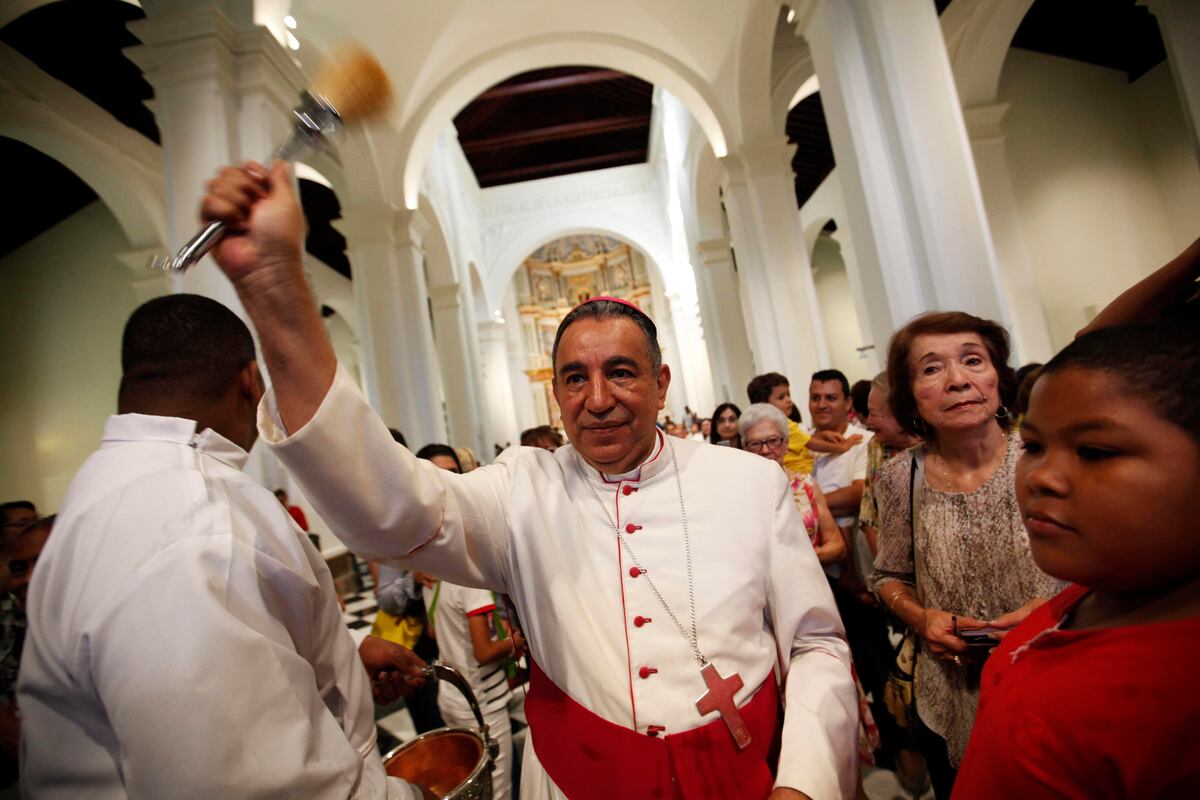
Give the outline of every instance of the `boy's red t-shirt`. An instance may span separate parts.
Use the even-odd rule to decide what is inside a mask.
[[[1200,618],[1097,630],[1057,630],[1063,618],[1089,591],[1073,585],[1035,611],[997,646],[984,670],[976,722],[955,785],[953,798],[967,800],[986,798],[1200,798],[1200,685]]]

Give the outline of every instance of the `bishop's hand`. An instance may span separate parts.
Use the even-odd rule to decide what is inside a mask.
[[[811,800],[808,795],[788,787],[777,787],[770,795],[768,800]]]
[[[269,172],[256,162],[248,162],[240,167],[226,167],[206,185],[207,192],[201,203],[201,215],[204,222],[220,221],[226,225],[226,233],[212,251],[215,260],[239,291],[266,289],[271,283],[302,278],[302,243],[305,225],[302,209],[294,191],[290,165],[279,160]]]

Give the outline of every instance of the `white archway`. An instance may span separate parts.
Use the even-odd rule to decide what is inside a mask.
[[[141,136],[125,128],[109,116],[111,127],[84,128],[49,105],[9,94],[4,96],[5,113],[0,116],[0,135],[22,142],[56,160],[83,180],[100,198],[111,211],[134,249],[162,248],[166,240],[166,203],[161,174],[153,171],[144,161],[158,158],[158,147],[148,140],[137,141]],[[138,156],[132,157],[117,145],[139,149]],[[80,111],[90,111],[81,105],[91,103],[80,96]]]
[[[598,215],[578,212],[537,222],[516,233],[497,254],[484,287],[490,308],[496,309],[512,277],[526,258],[538,248],[554,239],[577,234],[597,234],[613,237],[629,244],[639,250],[654,267],[667,287],[671,286],[669,271],[663,267],[669,264],[669,244],[664,241],[655,241],[646,230],[639,230],[638,220],[634,218],[623,220],[613,215]]]
[[[500,80],[531,70],[564,65],[589,65],[623,71],[666,89],[682,102],[697,121],[718,157],[723,157],[728,151],[728,123],[720,118],[717,111],[719,107],[703,79],[674,58],[641,42],[609,34],[580,33],[566,38],[556,33],[541,35],[509,43],[476,56],[440,82],[421,105],[403,134],[401,176],[405,205],[411,209],[417,207],[421,178],[427,158],[437,138],[452,122],[454,115],[475,97]]]
[[[1014,35],[1034,0],[957,0],[947,7],[942,16],[941,23],[961,104],[965,109],[991,103],[996,101],[1002,69]]]

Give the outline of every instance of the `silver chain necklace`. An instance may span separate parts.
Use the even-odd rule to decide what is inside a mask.
[[[690,645],[696,659],[702,668],[709,663],[702,653],[698,645],[694,592],[694,577],[688,523],[675,451],[669,441],[664,441],[664,447],[669,448],[680,505],[687,572],[691,630],[690,634],[684,627],[636,556],[623,532],[616,523],[588,477],[577,452],[575,454],[577,467],[583,480],[615,532],[625,552],[638,570],[641,577],[645,578],[655,597],[674,623],[684,638]]]

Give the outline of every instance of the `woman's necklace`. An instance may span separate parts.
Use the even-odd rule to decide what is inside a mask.
[[[1009,433],[1001,427],[1002,442],[1000,449],[1000,458],[998,463],[989,471],[987,475],[978,485],[965,489],[954,477],[955,473],[951,471],[944,455],[939,451],[934,454],[938,457],[934,463],[935,473],[943,487],[941,491],[970,494],[978,490],[995,474],[996,468],[1007,457]]]

